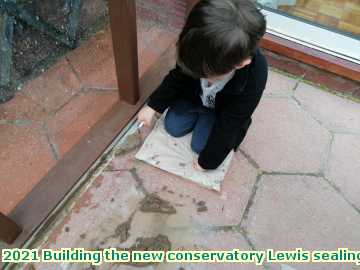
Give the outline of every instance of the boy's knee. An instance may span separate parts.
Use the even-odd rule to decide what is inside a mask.
[[[168,122],[165,118],[165,124],[164,122],[165,129],[170,136],[178,138],[184,136],[184,132],[180,128],[169,121]]]

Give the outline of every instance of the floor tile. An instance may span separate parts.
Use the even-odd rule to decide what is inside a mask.
[[[264,93],[267,95],[284,96],[289,96],[293,93],[293,89],[294,89],[297,83],[297,80],[286,76],[274,71],[272,71],[270,69],[268,77],[268,82]]]
[[[50,169],[55,163],[55,159],[48,142],[48,140],[41,126],[36,124],[21,126],[0,124],[0,169],[1,173],[0,182],[0,212],[7,214],[29,193],[38,182]]]
[[[114,104],[118,101],[118,95],[117,91],[98,91],[94,90],[94,91],[89,90],[81,93],[65,106],[53,117],[48,121],[48,128],[52,138],[57,145],[60,157],[61,157],[77,143],[102,117],[105,113],[109,111]]]
[[[6,103],[0,105],[0,120],[2,121],[6,120],[10,121],[19,120],[40,121],[45,119],[49,115],[44,108],[40,106],[36,103],[30,98],[26,96],[21,93],[17,93],[14,98]]]
[[[40,76],[29,82],[22,88],[22,93],[44,108],[45,108],[47,112],[55,112],[70,100],[71,100],[73,96],[81,90],[80,83],[77,78],[66,59],[61,59],[61,60]]]
[[[347,131],[351,130],[356,131],[360,131],[360,108],[359,104],[345,99],[324,91],[321,91],[310,85],[301,82],[296,90],[295,96],[303,108],[311,113],[313,117],[322,122],[325,126],[334,131]]]
[[[268,98],[264,97],[253,117],[253,123],[241,147],[247,153],[258,163],[263,170],[271,172],[275,171],[280,172],[290,172],[317,173],[321,172],[327,148],[330,142],[331,137],[329,132],[314,120],[290,99],[276,98]]]
[[[337,186],[346,197],[360,209],[360,186],[359,182],[360,168],[360,162],[355,162],[360,160],[360,134],[356,135],[336,134],[334,140],[330,154],[328,168],[326,173],[326,177]]]
[[[245,226],[248,236],[257,249],[292,250],[298,248],[302,248],[306,250],[336,250],[340,247],[346,247],[355,251],[360,241],[360,234],[355,232],[360,231],[360,216],[324,179],[320,178],[301,176],[284,176],[263,176],[258,189]],[[322,269],[326,270],[339,269],[352,269],[353,264],[337,264],[294,264],[294,268],[298,270],[307,269]],[[272,269],[280,269],[279,265]]]
[[[177,214],[169,217],[166,222],[167,226],[172,227],[205,226],[213,226],[236,225],[240,222],[251,194],[254,184],[256,180],[257,172],[247,161],[243,156],[238,153],[234,157],[228,173],[222,185],[220,193],[201,187],[190,181],[174,176],[145,164],[139,161],[136,162],[136,171],[132,172],[143,181],[143,185],[148,192],[156,194],[176,207]]]

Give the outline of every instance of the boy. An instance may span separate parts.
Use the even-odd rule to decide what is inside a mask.
[[[156,112],[161,114],[169,107],[165,120],[165,130],[174,137],[180,137],[192,132],[192,138],[191,147],[200,157],[194,161],[194,167],[198,170],[212,170],[218,167],[232,150],[236,150],[243,140],[251,123],[251,117],[259,102],[266,85],[268,70],[267,62],[258,47],[259,43],[266,30],[266,19],[251,0],[201,0],[195,6],[189,15],[177,43],[177,63],[175,68],[169,72],[157,90],[152,94],[146,107],[139,112],[138,120],[148,126]]]

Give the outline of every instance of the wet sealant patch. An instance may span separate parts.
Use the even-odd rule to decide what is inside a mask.
[[[153,193],[152,194],[148,194],[142,201],[140,204],[141,204],[140,211],[145,212],[159,213],[166,214],[176,214],[177,211],[176,211],[175,207],[171,205],[168,201],[162,199],[157,195]]]
[[[124,141],[117,146],[114,153],[115,157],[120,156],[124,154],[134,150],[140,146],[142,142],[142,138],[140,133],[138,132],[136,132],[132,134],[125,135]]]

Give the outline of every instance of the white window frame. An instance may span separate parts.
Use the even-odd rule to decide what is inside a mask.
[[[297,18],[285,15],[269,10],[265,7],[261,10],[267,19],[267,32],[274,35],[303,45],[352,62],[360,65],[360,39],[355,38],[318,26],[308,23],[303,20],[298,20]]]

